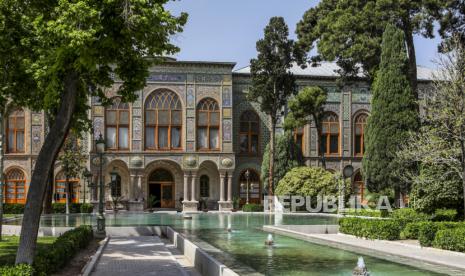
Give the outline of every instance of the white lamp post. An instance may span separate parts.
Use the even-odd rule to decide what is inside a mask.
[[[99,156],[99,161],[100,159],[99,166],[100,177],[99,182],[99,201],[97,221],[97,235],[102,236],[106,236],[105,227],[104,206],[104,197],[103,164],[103,156],[105,149],[105,141],[101,133],[100,134],[97,140],[95,141],[96,145],[96,150]]]

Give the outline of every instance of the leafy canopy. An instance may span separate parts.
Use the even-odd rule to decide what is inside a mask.
[[[291,112],[286,116],[284,124],[285,128],[289,130],[293,130],[308,124],[310,118],[319,126],[324,114],[324,105],[327,99],[327,92],[323,89],[319,87],[305,87],[293,98],[289,101],[288,106]]]

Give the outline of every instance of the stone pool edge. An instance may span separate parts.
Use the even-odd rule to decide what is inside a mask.
[[[443,274],[446,273],[452,275],[464,275],[465,269],[465,263],[461,266],[434,260],[427,260],[417,257],[408,256],[384,251],[382,247],[378,249],[374,249],[373,247],[366,247],[362,245],[345,242],[329,238],[330,235],[324,234],[312,234],[299,232],[270,225],[263,225],[263,231],[276,234],[298,239],[317,244],[327,246],[352,252],[364,255],[368,255],[373,257],[378,258],[391,262],[407,265],[421,269]],[[457,252],[450,252],[450,254],[464,256],[465,254]],[[389,241],[381,241],[379,242],[394,243]],[[335,234],[339,236],[347,236],[343,234]],[[401,246],[412,246],[410,245],[398,245]]]

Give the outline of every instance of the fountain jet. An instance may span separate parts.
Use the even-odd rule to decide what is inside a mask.
[[[359,257],[358,260],[357,265],[354,269],[352,275],[355,276],[369,276],[370,274],[366,267],[363,257]]]
[[[265,241],[265,245],[272,246],[274,243],[272,234],[268,234],[268,236],[266,240]]]

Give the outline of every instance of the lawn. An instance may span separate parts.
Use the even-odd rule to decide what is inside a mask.
[[[19,215],[13,214],[3,214],[3,218],[11,218],[17,216]]]
[[[0,266],[6,265],[10,265],[14,264],[15,260],[15,257],[19,241],[19,237],[17,236],[3,236],[1,241],[0,242]],[[54,237],[39,237],[38,240],[38,247],[44,247],[54,242],[57,239]]]

